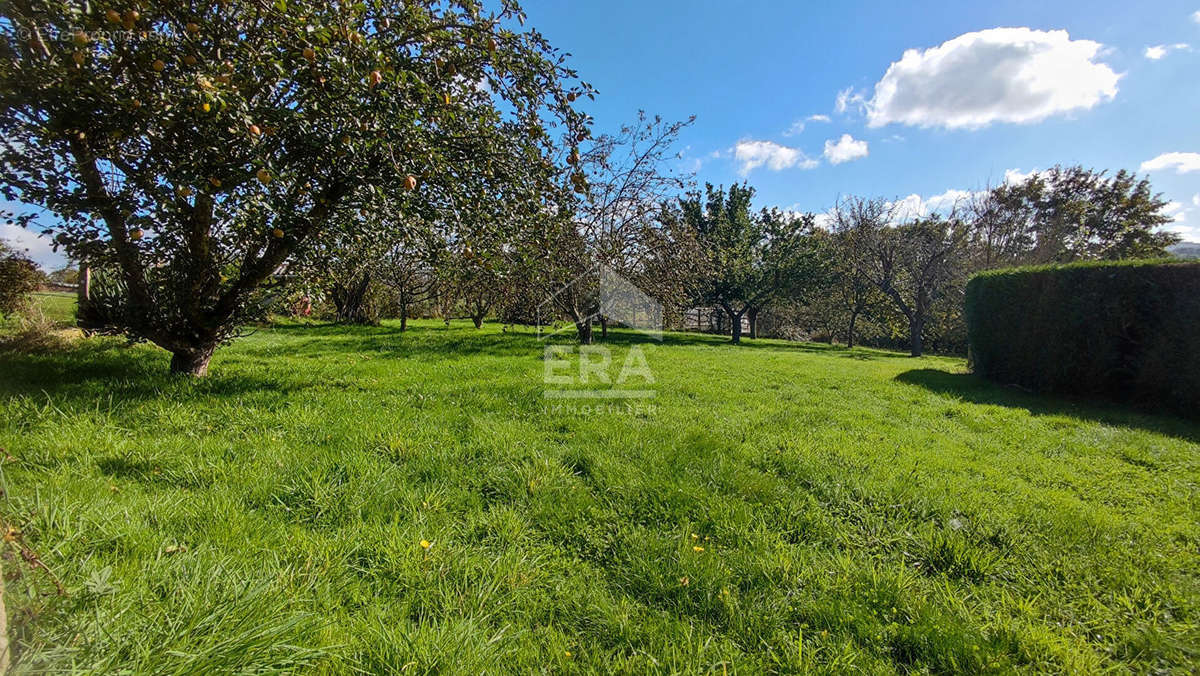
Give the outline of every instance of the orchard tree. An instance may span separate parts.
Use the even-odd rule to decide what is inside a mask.
[[[549,220],[552,226],[543,234],[539,249],[529,253],[545,258],[536,277],[542,284],[542,294],[556,310],[575,324],[580,343],[592,343],[592,322],[598,318],[605,333],[608,319],[601,308],[600,265],[613,271],[665,306],[684,299],[695,257],[687,230],[677,227],[678,221],[664,220],[664,205],[689,184],[690,176],[678,171],[678,153],[674,149],[681,131],[695,120],[672,122],[640,112],[636,122],[623,126],[617,134],[599,136],[583,154],[572,150],[566,161],[576,169],[568,178],[577,197],[567,217]]]
[[[835,235],[843,239],[850,266],[889,299],[908,322],[911,356],[921,356],[923,352],[923,335],[937,305],[950,294],[961,291],[966,261],[966,226],[953,212],[946,216],[935,214],[896,224],[900,204],[877,198],[869,199],[849,197],[840,201],[833,212]]]
[[[814,293],[810,293],[804,304],[808,316],[823,329],[831,341],[840,334],[848,348],[855,347],[860,330],[860,319],[871,319],[886,301],[876,286],[869,281],[854,265],[848,237],[841,233],[837,234],[818,229],[813,233],[822,243],[826,274],[823,280],[825,284],[817,284]]]
[[[124,303],[106,314],[116,329],[169,350],[174,372],[203,375],[216,346],[231,339],[256,310],[265,283],[287,281],[280,269],[320,239],[362,227],[392,227],[350,217],[387,199],[429,223],[461,201],[460,185],[487,184],[493,194],[503,194],[510,216],[556,211],[563,198],[554,154],[584,135],[586,119],[571,108],[576,96],[592,94],[586,82],[568,88],[575,75],[538,32],[523,29],[524,15],[511,0],[489,11],[476,1],[392,0],[352,3],[209,0],[196,3],[44,0],[13,0],[0,8],[0,186],[6,199],[42,206],[58,218],[43,228],[75,259],[112,270],[123,288]]]
[[[823,253],[820,238],[814,235],[815,217],[811,214],[799,215],[764,209],[756,214],[750,210],[754,189],[747,185],[732,184],[728,192],[708,184],[704,196],[694,192],[678,200],[682,219],[694,230],[704,259],[703,274],[697,285],[697,302],[721,308],[731,323],[731,341],[739,344],[742,334],[742,319],[749,314],[752,336],[757,338],[757,314],[771,304],[786,299],[802,302],[804,296],[819,287],[826,274],[828,255]]]

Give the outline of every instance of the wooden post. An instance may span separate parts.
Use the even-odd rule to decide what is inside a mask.
[[[85,263],[81,262],[79,268],[79,274],[77,286],[77,298],[79,307],[82,308],[90,298],[90,280],[91,274],[90,267]]]

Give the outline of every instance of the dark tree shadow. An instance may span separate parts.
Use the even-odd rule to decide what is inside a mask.
[[[0,352],[0,400],[25,396],[36,398],[54,397],[55,406],[68,410],[92,408],[100,401],[133,402],[166,398],[176,400],[232,397],[258,393],[284,395],[301,388],[294,382],[264,374],[248,374],[231,371],[221,372],[219,362],[212,375],[201,379],[184,378],[168,373],[169,354],[153,355],[119,346],[119,340],[89,339],[69,348],[43,353]]]
[[[1171,415],[1137,408],[1131,405],[1113,403],[1097,400],[1031,393],[1013,386],[1002,385],[970,373],[955,373],[934,369],[913,369],[895,376],[896,381],[922,387],[933,392],[971,403],[995,405],[1026,410],[1032,415],[1064,416],[1103,423],[1111,426],[1145,430],[1200,444],[1200,423]]]

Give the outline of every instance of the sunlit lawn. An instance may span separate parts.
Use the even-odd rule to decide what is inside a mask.
[[[376,328],[288,325],[262,329],[218,353],[207,380],[167,377],[165,352],[95,340],[66,353],[0,356],[0,447],[7,449],[0,514],[66,587],[65,597],[9,543],[6,597],[18,669],[211,673],[270,670],[519,673],[550,671],[734,673],[817,671],[1189,671],[1200,657],[1200,425],[1028,395],[965,376],[963,361],[768,341],[732,346],[717,337],[669,334],[661,345],[623,332],[614,336],[613,376],[633,344],[644,351],[657,394],[650,407],[585,414],[545,410],[543,345],[530,331],[417,321],[405,334],[392,322]]]

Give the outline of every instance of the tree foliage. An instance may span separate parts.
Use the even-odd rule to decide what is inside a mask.
[[[689,184],[690,177],[676,169],[678,134],[695,119],[671,122],[640,112],[636,121],[623,126],[617,134],[596,137],[583,153],[572,153],[566,161],[577,168],[570,180],[576,196],[569,218],[553,222],[526,257],[540,258],[538,278],[542,281],[542,293],[554,310],[574,322],[581,343],[592,342],[592,320],[608,321],[602,312],[599,267],[610,269],[665,305],[682,303],[687,296],[695,250],[689,231],[664,212],[665,205]]]
[[[1172,220],[1164,211],[1168,203],[1158,194],[1154,193],[1148,180],[1122,170],[1113,175],[1073,165],[1033,174],[1023,181],[1003,184],[986,192],[971,204],[973,266],[978,270],[1017,265],[1077,261],[1164,257],[1167,247],[1179,241],[1176,235],[1154,230]]]
[[[935,214],[898,223],[898,204],[881,199],[845,198],[834,211],[834,230],[843,241],[849,264],[855,273],[876,287],[908,321],[910,351],[914,357],[922,354],[925,329],[938,303],[951,294],[958,293],[965,278],[966,224],[953,213],[945,217]]]
[[[708,184],[703,195],[695,191],[678,200],[681,217],[695,232],[704,258],[703,275],[697,285],[696,301],[702,305],[719,307],[730,319],[732,342],[740,342],[743,316],[750,314],[752,332],[755,328],[754,318],[762,309],[785,298],[801,300],[806,293],[820,286],[820,281],[827,273],[828,256],[822,252],[823,239],[814,236],[815,218],[812,214],[788,214],[775,209],[764,209],[757,213],[750,211],[754,189],[745,184],[733,184],[728,191]]]
[[[513,219],[553,210],[563,196],[554,154],[583,135],[586,119],[571,107],[577,96],[592,93],[586,83],[567,88],[575,74],[539,33],[516,26],[525,19],[518,6],[506,0],[493,12],[470,0],[451,2],[383,0],[363,3],[221,1],[184,4],[160,1],[139,5],[20,0],[5,4],[0,22],[0,186],[6,199],[39,205],[59,219],[44,227],[75,258],[116,271],[129,296],[118,328],[135,338],[149,340],[173,352],[173,370],[202,374],[216,345],[231,338],[259,305],[254,298],[284,264],[333,231],[343,235],[368,221],[347,217],[387,199],[429,223],[479,194],[500,196]]]

